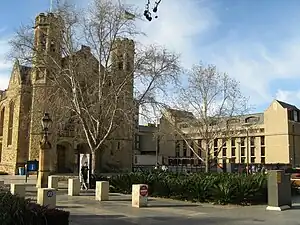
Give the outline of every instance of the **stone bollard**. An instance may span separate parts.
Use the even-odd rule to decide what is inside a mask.
[[[13,195],[18,195],[20,197],[25,197],[26,191],[26,185],[24,184],[11,184],[11,186],[10,190]]]
[[[0,187],[3,186],[4,186],[4,181],[0,181]]]
[[[43,206],[47,206],[49,208],[55,208],[56,206],[56,189],[52,188],[38,188],[37,197],[37,203]]]
[[[291,190],[291,186],[290,175],[286,174],[283,170],[270,170],[272,171],[268,171],[268,205],[266,209],[267,210],[280,211],[291,208],[292,203]]]
[[[51,188],[58,189],[58,177],[56,176],[49,176],[48,179],[48,188]]]
[[[68,181],[68,195],[71,196],[79,196],[80,192],[80,180],[77,178],[70,178]]]
[[[97,181],[96,184],[96,200],[101,201],[105,201],[109,200],[109,182],[107,181]]]
[[[132,185],[132,207],[136,207],[138,208],[143,207],[147,207],[148,203],[148,185],[142,184],[136,184]]]

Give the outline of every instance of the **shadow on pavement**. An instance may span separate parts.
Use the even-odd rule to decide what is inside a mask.
[[[190,225],[197,225],[201,224],[210,225],[228,225],[249,224],[249,225],[253,223],[253,221],[246,220],[240,219],[230,219],[222,217],[201,217],[195,218],[179,217],[151,216],[131,217],[127,217],[123,215],[70,215],[70,225],[74,224],[83,225],[87,224],[90,225],[94,225],[98,224],[105,225],[120,225],[118,224],[127,225],[145,224],[144,225],[150,224],[161,225],[165,224],[180,225],[187,223]],[[243,223],[244,221],[250,223]]]

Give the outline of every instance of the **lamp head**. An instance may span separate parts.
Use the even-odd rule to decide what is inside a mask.
[[[50,117],[49,113],[45,113],[42,119],[42,126],[43,130],[48,130],[52,123],[52,121]]]

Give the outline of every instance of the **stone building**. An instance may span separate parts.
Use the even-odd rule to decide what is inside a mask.
[[[239,116],[223,120],[223,126],[225,133],[221,132],[210,142],[211,156],[220,167],[230,164],[255,165],[262,164],[270,166],[280,164],[296,166],[300,166],[300,111],[296,106],[276,100],[274,100],[268,108],[264,112],[260,113]],[[160,147],[160,154],[166,159],[165,163],[172,165],[196,165],[204,165],[193,152],[196,152],[200,157],[205,158],[205,151],[203,151],[197,146],[205,147],[205,141],[197,131],[191,126],[192,121],[196,120],[192,113],[183,111],[174,110],[170,110],[161,118],[160,125],[161,133],[166,134],[161,138]],[[224,128],[229,125],[235,129],[227,130]],[[174,130],[180,131],[180,134]],[[195,151],[191,151],[190,147]]]
[[[35,62],[31,67],[23,66],[17,61],[14,63],[8,88],[4,91],[0,91],[0,171],[5,171],[11,174],[16,173],[19,166],[23,166],[29,160],[39,159],[39,143],[41,139],[41,120],[45,111],[51,113],[48,100],[45,96],[49,96],[51,91],[49,82],[50,70],[39,61],[48,61],[40,57],[50,56],[60,62],[62,66],[68,65],[68,56],[62,57],[60,42],[62,32],[57,25],[61,23],[61,18],[52,13],[45,14],[41,13],[36,17],[34,31],[34,43],[36,48],[40,50],[35,56]],[[54,118],[51,133],[52,150],[51,165],[51,170],[55,172],[70,173],[78,171],[79,153],[90,153],[89,147],[80,132],[81,129],[75,126],[70,120],[62,125],[57,125]],[[111,135],[112,137],[107,142],[103,156],[99,157],[96,156],[96,164],[112,166],[122,169],[130,169],[132,165],[133,129],[132,124],[120,121],[120,127]],[[132,72],[134,56],[134,41],[126,39],[118,40],[115,44],[116,48],[112,53],[112,65],[116,64],[112,72],[115,78],[121,77],[127,75],[130,69]],[[81,46],[83,47],[73,55],[81,62],[78,69],[87,70],[94,70],[98,71],[100,64],[92,54],[90,48],[86,46]],[[122,107],[125,110],[134,106],[133,91],[133,75],[132,80],[126,86],[127,90]],[[65,111],[59,112],[63,115]]]

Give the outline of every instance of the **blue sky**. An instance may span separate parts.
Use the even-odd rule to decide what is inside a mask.
[[[242,90],[245,96],[250,96],[250,103],[255,105],[255,111],[264,110],[274,98],[289,102],[300,106],[300,67],[298,61],[300,61],[300,31],[299,27],[300,15],[299,11],[300,5],[300,0],[186,0],[162,0],[159,10],[159,18],[150,23],[139,21],[139,25],[148,36],[140,40],[146,43],[159,43],[182,54],[182,61],[186,68],[199,61],[216,64],[220,71],[226,72],[240,81]],[[3,55],[7,49],[7,41],[14,31],[20,24],[29,22],[37,13],[49,9],[50,0],[11,0],[1,1],[0,14],[0,88],[6,88],[11,69],[11,63],[5,64]],[[129,4],[134,3],[143,8],[145,0],[123,0]],[[88,1],[81,0],[81,4]]]

